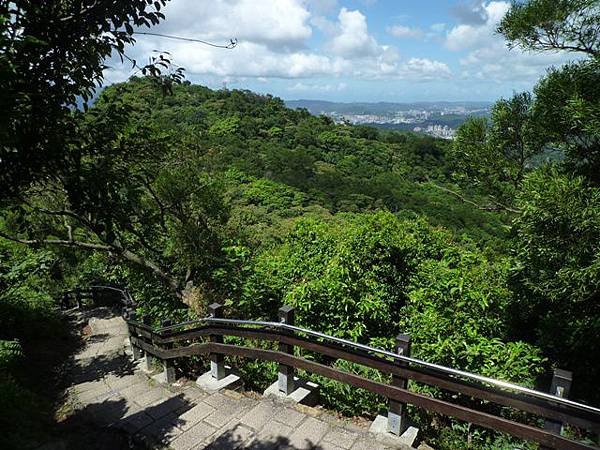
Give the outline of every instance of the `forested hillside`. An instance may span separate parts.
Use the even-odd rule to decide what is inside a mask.
[[[531,385],[547,366],[540,348],[523,340],[515,312],[519,309],[519,295],[510,289],[515,262],[508,253],[507,228],[513,216],[487,200],[479,187],[464,189],[453,183],[454,164],[448,142],[427,137],[331,123],[329,119],[286,108],[280,99],[238,91],[214,91],[187,83],[174,87],[172,95],[163,95],[151,79],[139,78],[107,88],[89,111],[79,117],[87,134],[82,146],[74,148],[80,165],[76,173],[66,173],[53,183],[28,188],[20,206],[3,210],[3,229],[64,242],[51,253],[32,253],[27,258],[49,258],[50,286],[39,286],[57,296],[61,289],[94,283],[113,283],[129,287],[142,306],[156,320],[204,315],[207,304],[217,301],[227,305],[230,316],[273,319],[282,303],[295,305],[299,324],[338,336],[391,349],[398,332],[410,333],[416,357]],[[326,405],[352,415],[370,415],[383,405],[381,398],[347,392],[345,386],[321,380]],[[273,365],[247,365],[258,390],[272,377]],[[14,274],[14,261],[22,260],[22,251],[12,257],[7,253],[5,277],[19,276],[32,283],[26,274]],[[29,302],[27,291],[18,295],[8,283],[5,297]],[[103,147],[77,154],[90,143]],[[488,202],[486,208],[473,207],[473,201]],[[365,371],[358,366],[346,369]]]
[[[66,331],[56,307],[62,291],[95,283],[127,287],[139,303],[139,314],[149,314],[155,323],[205,316],[207,304],[218,302],[226,305],[226,316],[274,320],[281,304],[294,305],[297,325],[391,350],[397,333],[410,333],[414,357],[545,390],[555,366],[575,372],[571,397],[597,406],[600,344],[600,76],[597,33],[581,33],[581,48],[544,40],[546,36],[571,36],[559,26],[588,3],[536,1],[512,7],[499,29],[513,45],[542,50],[549,48],[580,52],[586,58],[548,71],[531,93],[518,93],[493,105],[491,118],[473,118],[460,127],[454,142],[406,133],[333,123],[330,119],[287,108],[281,99],[238,90],[213,90],[183,81],[181,70],[165,74],[155,66],[169,60],[157,59],[140,71],[145,75],[106,88],[88,111],[70,107],[92,93],[105,57],[131,40],[129,31],[114,34],[115,43],[85,29],[58,28],[44,41],[21,39],[20,33],[3,33],[0,43],[15,50],[2,56],[7,63],[1,127],[0,192],[0,426],[14,426],[38,443],[55,405],[43,395],[28,371],[41,342],[65,338]],[[530,448],[507,436],[415,410],[409,411],[435,448]],[[314,377],[322,386],[323,405],[347,415],[372,416],[385,407],[384,399],[323,378]],[[157,23],[163,14],[145,12],[147,4],[136,2],[137,12],[97,13],[95,30],[151,16]],[[70,54],[79,55],[79,64],[39,64],[39,73],[25,75],[33,57],[45,62],[48,45],[68,45]],[[252,388],[263,389],[277,371],[273,364],[236,361]],[[44,24],[49,13],[61,18],[65,11],[28,4],[28,20]],[[370,377],[382,376],[361,366],[336,361],[338,367]],[[193,359],[179,373],[193,374],[206,362]],[[579,24],[584,30],[598,23],[598,15]],[[595,439],[574,429],[568,431],[576,438]],[[10,447],[19,447],[12,436],[2,436]],[[71,84],[47,81],[68,78],[78,81]],[[443,398],[450,393],[425,391]]]

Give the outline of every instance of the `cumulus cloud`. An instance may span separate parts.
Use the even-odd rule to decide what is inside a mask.
[[[151,31],[159,33],[196,38],[218,43],[226,43],[232,37],[238,38],[238,46],[232,50],[219,49],[197,43],[163,39],[159,37],[138,35],[136,44],[128,55],[139,61],[144,61],[155,49],[169,51],[174,62],[184,67],[190,79],[229,79],[252,78],[256,80],[274,79],[305,79],[313,77],[343,77],[361,79],[406,79],[425,80],[448,77],[450,70],[446,64],[424,58],[402,59],[396,47],[380,44],[369,32],[366,16],[358,10],[338,9],[336,0],[213,0],[209,3],[195,0],[178,0],[169,3],[165,9],[166,20]],[[109,81],[120,81],[127,78],[127,68],[119,67],[113,59],[114,69],[106,71]],[[315,28],[325,34],[321,46],[315,46],[314,36]],[[332,9],[338,13],[331,19],[319,14]]]
[[[473,78],[497,82],[510,81],[530,85],[542,75],[548,66],[561,64],[568,59],[567,55],[555,53],[537,53],[527,52],[517,49],[509,50],[503,37],[495,32],[498,24],[509,9],[511,4],[506,1],[496,1],[484,2],[480,1],[468,5],[464,4],[460,6],[460,14],[455,14],[464,21],[449,30],[446,35],[444,44],[446,48],[452,51],[466,53],[459,60],[464,69],[462,73],[462,78]]]
[[[395,25],[390,27],[385,30],[391,35],[398,38],[421,38],[424,36],[424,32],[420,29],[406,26],[402,25]]]
[[[453,6],[450,10],[451,14],[458,19],[460,23],[472,25],[481,25],[486,23],[487,18],[483,6],[480,1],[471,1],[469,2],[462,2]]]
[[[358,58],[368,56],[374,56],[381,52],[381,48],[373,37],[368,32],[366,17],[358,10],[351,11],[343,7],[338,15],[339,25],[339,31],[330,42],[329,46],[333,54],[347,58]]]
[[[213,41],[226,41],[233,36],[242,41],[262,44],[274,51],[302,48],[313,33],[309,21],[310,13],[303,2],[299,0],[279,0],[275,2],[271,0],[212,0],[208,2],[193,0],[178,0],[167,3],[164,12],[167,19],[153,29],[153,31],[190,36]]]
[[[498,23],[509,9],[511,5],[507,2],[501,1],[493,1],[489,3],[481,5],[484,22],[476,25],[470,24],[460,24],[449,31],[446,40],[446,47],[455,51],[464,50],[491,44],[503,39],[494,33]]]
[[[450,78],[452,74],[451,71],[447,65],[438,61],[434,61],[426,58],[412,58],[402,65],[401,70],[405,77],[413,77],[427,80],[443,78]]]
[[[298,82],[293,85],[287,88],[288,91],[298,93],[307,93],[320,92],[322,93],[339,92],[343,91],[347,89],[347,83],[343,82],[335,83],[318,84],[314,83],[308,83]]]

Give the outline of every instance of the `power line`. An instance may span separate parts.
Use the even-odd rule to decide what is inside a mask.
[[[134,34],[147,35],[167,38],[176,40],[192,42],[200,43],[206,45],[213,47],[227,49],[232,49],[237,46],[238,42],[236,38],[231,39],[229,43],[225,45],[220,45],[216,44],[206,41],[198,39],[190,38],[183,37],[158,33],[148,32],[143,32],[135,31]]]

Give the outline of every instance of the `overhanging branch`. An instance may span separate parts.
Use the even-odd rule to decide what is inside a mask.
[[[41,246],[45,245],[87,249],[88,250],[100,251],[112,253],[120,255],[123,259],[141,266],[148,270],[157,276],[170,287],[178,298],[181,298],[181,292],[179,283],[177,279],[163,270],[153,261],[134,253],[129,250],[117,245],[113,245],[99,244],[74,240],[54,239],[25,239],[12,236],[0,231],[0,237],[21,244],[31,246]]]
[[[102,251],[114,251],[114,247],[105,245],[72,240],[52,239],[24,239],[12,236],[0,231],[0,237],[25,245],[35,246],[44,245],[53,245],[84,248],[86,249]]]
[[[521,213],[521,209],[514,208],[509,206],[493,200],[493,205],[482,205],[475,202],[465,197],[459,193],[450,189],[436,184],[430,181],[430,185],[431,185],[437,189],[450,194],[454,196],[460,200],[464,203],[471,205],[480,210],[487,211],[497,211],[504,210],[513,213],[517,214]]]

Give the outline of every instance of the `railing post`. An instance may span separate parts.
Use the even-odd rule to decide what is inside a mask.
[[[568,398],[572,382],[572,372],[560,369],[554,369],[550,390],[550,394],[563,398]],[[549,419],[545,419],[544,426],[544,430],[560,435],[562,430],[562,422]],[[549,447],[540,446],[540,450],[549,450]]]
[[[406,404],[391,400],[389,401],[388,420],[388,431],[393,434],[399,436],[407,429]],[[403,356],[410,356],[410,336],[406,334],[399,334],[396,338],[396,353]],[[407,388],[407,380],[396,375],[392,375],[392,386],[403,388]],[[406,366],[406,362],[398,362],[398,366]]]
[[[133,357],[134,360],[137,360],[143,357],[144,355],[143,351],[138,347],[134,345],[131,341],[132,336],[131,329],[128,325],[128,331],[130,339],[130,344]],[[134,321],[137,319],[137,315],[135,311],[129,311],[127,314],[127,320],[131,320]]]
[[[278,390],[286,395],[291,394],[294,390],[295,387],[294,382],[294,368],[283,364],[279,364],[278,379]],[[278,315],[280,322],[285,324],[294,325],[294,308],[288,305],[284,305],[278,310]],[[285,344],[280,342],[279,345],[279,351],[284,353],[293,354],[294,350],[292,345]]]
[[[132,306],[133,305],[132,298],[127,288],[125,288],[122,294],[128,307]]]
[[[145,355],[143,367],[144,370],[149,372],[152,371],[152,355],[145,351]],[[151,319],[149,315],[146,314],[142,316],[142,323],[146,325],[151,325]]]
[[[166,359],[162,361],[163,365],[163,374],[165,382],[170,384],[176,382],[176,376],[174,362],[172,359]],[[172,325],[172,321],[167,319],[167,320],[162,321],[162,327],[167,327]]]
[[[225,374],[224,355],[215,353],[210,353],[211,376],[218,381],[224,378]],[[223,306],[217,303],[210,304],[208,307],[209,316],[215,318],[222,318],[223,312]],[[210,342],[219,343],[223,343],[223,337],[218,335],[210,335]]]
[[[81,301],[81,289],[78,287],[77,286],[74,290],[75,298],[78,309],[81,309],[82,304]]]

